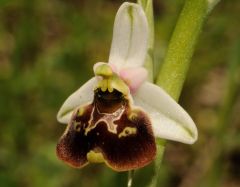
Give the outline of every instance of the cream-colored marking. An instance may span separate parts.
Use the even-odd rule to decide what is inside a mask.
[[[123,131],[118,135],[119,138],[129,136],[133,134],[136,134],[137,133],[137,129],[134,127],[125,127]]]
[[[103,156],[102,153],[98,152],[94,152],[92,149],[91,151],[87,153],[87,159],[89,162],[96,163],[103,163],[105,161]]]
[[[118,110],[111,114],[107,113],[101,113],[98,109],[97,107],[93,107],[92,113],[91,114],[91,118],[90,118],[88,127],[85,129],[85,133],[86,137],[88,133],[89,132],[96,127],[99,123],[104,122],[106,123],[107,127],[109,132],[111,132],[115,134],[117,134],[117,124],[113,123],[116,121],[120,119],[125,109],[125,108],[123,105],[122,107],[118,109]],[[98,114],[103,114],[103,118],[102,116],[94,125],[93,120],[93,116],[95,109],[97,110]]]

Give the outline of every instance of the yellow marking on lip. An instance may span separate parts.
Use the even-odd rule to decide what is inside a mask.
[[[87,153],[87,160],[92,163],[103,163],[105,160],[102,153],[100,152],[94,152],[92,149],[91,151]]]
[[[124,128],[124,129],[118,136],[118,138],[129,136],[133,134],[136,134],[137,133],[137,129],[134,127],[128,127]]]
[[[138,114],[136,111],[132,111],[128,116],[128,119],[132,121],[137,118]]]

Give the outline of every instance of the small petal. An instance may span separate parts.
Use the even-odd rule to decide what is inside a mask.
[[[186,111],[167,94],[164,90],[157,86],[151,83],[145,82],[139,89],[134,97],[135,104],[141,107],[146,111],[147,111],[150,116],[151,121],[153,126],[153,130],[156,137],[161,138],[177,141],[184,143],[190,144],[194,143],[197,139],[198,133],[195,125],[193,121]]]
[[[134,94],[142,84],[145,80],[146,82],[148,72],[147,71],[146,69],[142,67],[137,67],[139,68],[126,68],[121,70],[119,74],[120,76],[129,87],[132,94]]]
[[[113,38],[110,54],[109,61],[110,65],[113,64],[119,69],[123,67],[139,67],[143,65],[145,58],[147,50],[148,32],[148,28],[147,19],[143,10],[141,6],[136,4],[130,3],[124,3],[119,9],[116,16],[114,25]]]
[[[78,107],[84,104],[84,105],[88,103],[92,102],[94,94],[94,89],[97,84],[97,79],[94,77],[88,81],[76,91],[66,99],[66,100],[60,109],[57,115],[57,119],[60,123],[64,123],[66,124],[70,121],[72,114],[73,110]]]

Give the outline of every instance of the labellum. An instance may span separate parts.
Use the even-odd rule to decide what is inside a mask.
[[[104,162],[115,171],[123,171],[130,170],[142,167],[150,163],[155,158],[156,152],[155,137],[154,139],[151,123],[146,113],[140,109],[131,106],[131,102],[128,97],[114,89],[111,93],[107,90],[103,91],[99,88],[97,88],[94,93],[94,99],[91,104],[78,108],[74,113],[67,129],[57,145],[57,154],[60,159],[70,164],[71,166],[80,168],[84,166],[89,162]]]

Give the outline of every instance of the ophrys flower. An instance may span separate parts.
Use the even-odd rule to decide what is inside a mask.
[[[146,81],[147,73],[143,66],[147,50],[148,34],[148,29],[147,20],[144,12],[139,5],[131,3],[124,3],[118,11],[115,20],[112,44],[108,63],[99,62],[93,67],[95,76],[86,83],[70,96],[64,103],[57,116],[58,121],[64,123],[69,123],[57,146],[57,154],[60,159],[75,167],[83,167],[89,162],[104,162],[113,169],[119,171],[130,170],[145,166],[155,158],[156,154],[156,149],[155,138],[164,138],[190,144],[197,140],[197,130],[194,123],[189,115],[163,90],[159,87],[151,83]]]

